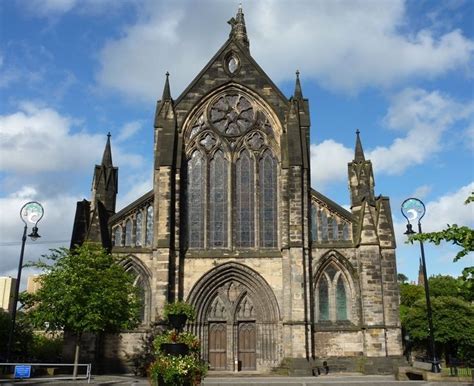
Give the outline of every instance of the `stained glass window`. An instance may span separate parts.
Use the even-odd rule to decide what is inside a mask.
[[[323,276],[320,281],[319,284],[318,298],[319,302],[319,320],[324,321],[330,320],[329,319],[329,309],[328,284],[326,278]]]
[[[148,247],[152,244],[153,236],[153,206],[151,205],[147,207],[146,216],[146,226],[145,243]]]
[[[340,276],[337,283],[336,290],[336,320],[347,320],[347,305],[346,292],[342,277]]]
[[[267,150],[259,163],[260,197],[259,203],[260,209],[260,247],[277,247],[277,164],[270,151]]]
[[[315,205],[312,205],[311,208],[311,233],[312,241],[317,241],[318,237],[317,232],[317,209]]]
[[[137,214],[136,219],[136,244],[137,246],[141,246],[142,244],[142,213],[140,210]]]
[[[198,151],[195,151],[188,162],[187,202],[188,218],[188,244],[190,248],[204,248],[204,216],[205,194],[205,161],[202,154]]]
[[[255,243],[254,205],[254,164],[247,150],[245,150],[240,156],[236,163],[236,217],[235,221],[236,237],[236,243],[238,247],[253,247]]]
[[[321,226],[321,230],[322,240],[327,241],[328,239],[328,220],[325,212],[324,211],[320,211]]]
[[[130,219],[126,221],[125,230],[125,246],[131,246],[132,244],[132,223]]]
[[[122,246],[122,228],[119,226],[117,226],[114,231],[114,245],[117,246]]]
[[[228,193],[227,185],[228,173],[227,161],[221,151],[217,151],[210,163],[210,173],[209,184],[210,188],[209,205],[209,247],[227,247],[227,215]]]

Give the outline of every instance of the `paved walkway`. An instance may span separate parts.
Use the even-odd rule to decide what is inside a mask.
[[[396,381],[393,376],[380,376],[346,375],[333,374],[315,377],[247,376],[218,376],[214,374],[203,380],[202,386],[263,386],[267,385],[294,386],[329,386],[350,385],[381,386],[459,386],[472,386],[472,383],[452,382],[401,381]],[[101,375],[92,377],[91,384],[98,385],[130,385],[141,386],[150,385],[148,379],[138,377],[122,375],[117,376],[107,375]],[[37,385],[52,384],[56,386],[65,385],[88,385],[87,381],[74,381],[70,380],[66,381],[54,381],[50,380],[39,381],[27,380],[15,382],[0,380],[0,385]]]

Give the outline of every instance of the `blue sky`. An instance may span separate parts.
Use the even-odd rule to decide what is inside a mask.
[[[0,275],[16,275],[22,224],[18,214],[23,203],[34,198],[45,205],[46,215],[39,225],[42,238],[34,244],[28,240],[26,259],[34,259],[51,248],[69,244],[76,201],[89,197],[93,166],[100,161],[108,130],[112,133],[113,159],[119,170],[118,210],[151,188],[154,108],[162,93],[165,72],[169,70],[172,95],[176,98],[226,40],[230,31],[226,21],[235,14],[239,2],[227,1],[28,0],[0,2],[0,241]],[[474,205],[466,206],[462,202],[474,188],[474,65],[474,2],[467,0],[427,1],[376,0],[364,1],[265,1],[243,1],[252,56],[288,97],[293,92],[295,69],[300,69],[303,92],[311,107],[311,162],[313,187],[342,205],[348,206],[347,163],[352,159],[356,128],[360,130],[366,156],[372,160],[375,172],[376,193],[390,196],[399,247],[397,251],[398,269],[414,281],[418,271],[419,247],[404,244],[404,224],[399,210],[401,201],[415,195],[426,203],[428,209],[423,224],[425,230],[440,229],[448,223],[473,225]],[[455,248],[445,245],[427,248],[428,274],[460,274],[463,267],[474,264],[472,255],[452,264]]]

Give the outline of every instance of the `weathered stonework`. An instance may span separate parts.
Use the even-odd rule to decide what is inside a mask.
[[[354,158],[347,166],[352,209],[346,210],[310,187],[310,139],[309,102],[303,96],[298,73],[293,97],[286,98],[251,57],[242,13],[240,9],[229,39],[178,98],[171,99],[168,74],[162,98],[157,105],[154,126],[155,133],[153,190],[115,214],[116,184],[105,184],[104,176],[116,177],[117,169],[112,165],[109,139],[102,164],[95,169],[92,202],[78,203],[73,240],[81,242],[88,238],[102,241],[114,253],[123,256],[125,267],[136,274],[136,284],[143,289],[143,324],[137,331],[102,337],[99,346],[106,363],[124,367],[151,322],[161,320],[164,303],[182,298],[195,306],[199,317],[187,327],[201,338],[203,360],[209,361],[212,369],[233,370],[237,361],[239,368],[267,372],[284,362],[290,371],[307,370],[326,359],[341,371],[387,372],[401,355],[401,344],[394,234],[388,197],[375,197],[372,163],[365,159],[358,132]]]

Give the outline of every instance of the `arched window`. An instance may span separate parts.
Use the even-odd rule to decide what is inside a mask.
[[[349,286],[346,277],[343,272],[337,264],[331,262],[326,267],[322,273],[320,274],[317,282],[315,295],[317,307],[316,311],[318,321],[329,321],[333,322],[349,320],[349,307],[350,301]]]
[[[126,222],[125,229],[125,246],[131,246],[132,244],[132,223],[130,219],[129,218]]]
[[[259,163],[260,197],[259,203],[260,209],[260,247],[277,247],[277,163],[270,151],[267,150],[264,154]]]
[[[347,300],[345,287],[342,278],[342,276],[339,276],[337,283],[336,290],[336,320],[347,320]]]
[[[142,244],[142,213],[143,212],[139,211],[136,216],[136,244],[137,246],[141,246]]]
[[[318,240],[318,236],[317,231],[318,233],[317,224],[317,209],[315,205],[312,205],[311,208],[311,233],[312,241],[316,241]]]
[[[337,220],[335,217],[331,217],[330,220],[330,239],[335,240],[339,239],[338,238],[338,225]],[[332,232],[332,236],[331,234]]]
[[[117,226],[114,230],[114,246],[122,246],[122,230],[121,226]]]
[[[149,247],[152,243],[153,237],[153,206],[151,205],[147,207],[146,214],[146,224],[145,245]]]
[[[239,158],[236,163],[236,216],[235,220],[236,240],[237,247],[254,247],[255,243],[254,196],[254,164],[247,150],[246,150],[241,153]]]
[[[204,219],[205,193],[205,162],[202,154],[198,151],[194,151],[188,163],[187,201],[188,219],[188,242],[190,248],[204,248],[204,234],[205,230]]]
[[[328,284],[326,278],[323,276],[320,281],[319,284],[318,298],[319,302],[319,320],[321,321],[325,321],[329,320],[329,297]]]
[[[228,178],[228,168],[226,159],[221,151],[217,151],[210,163],[210,175],[209,182],[210,186],[209,209],[210,224],[209,225],[209,243],[210,247],[227,247],[227,216],[228,194],[227,182]]]

